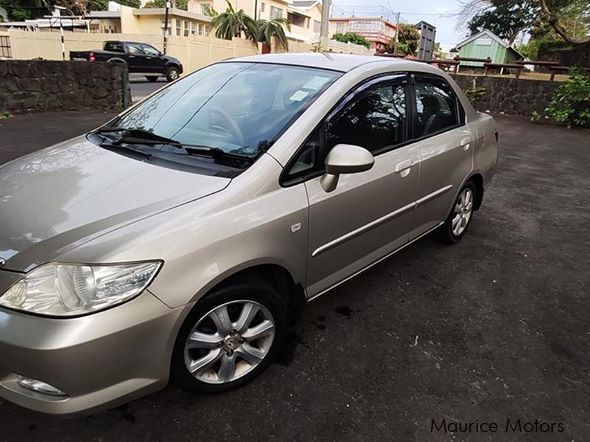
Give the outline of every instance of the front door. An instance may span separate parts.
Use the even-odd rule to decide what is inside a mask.
[[[144,44],[143,43],[142,48],[145,55],[144,61],[147,68],[147,72],[165,73],[165,61],[161,56],[159,50],[150,45]]]
[[[408,78],[402,75],[372,81],[353,92],[333,115],[328,118],[322,133],[323,152],[327,152],[336,144],[354,144],[368,149],[375,156],[375,163],[371,170],[362,173],[341,175],[336,189],[328,194],[321,185],[319,175],[305,182],[310,206],[309,223],[308,296],[312,297],[351,276],[404,244],[408,241],[408,233],[414,226],[413,204],[417,196],[419,170],[416,166],[418,153],[416,146],[408,143],[407,94]]]

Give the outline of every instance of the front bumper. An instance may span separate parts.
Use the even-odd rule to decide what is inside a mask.
[[[105,311],[78,318],[66,319],[51,319],[0,309],[0,397],[24,407],[45,413],[63,415],[89,414],[100,409],[109,408],[162,388],[168,383],[171,352],[183,309],[170,309],[147,290],[132,301]],[[18,375],[42,381],[62,390],[68,396],[53,396],[32,391],[18,385]],[[5,288],[7,280],[16,279],[14,274],[0,271],[0,287]]]

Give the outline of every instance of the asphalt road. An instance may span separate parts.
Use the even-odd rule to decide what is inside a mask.
[[[172,386],[129,405],[90,417],[66,421],[40,415],[0,400],[0,440],[124,441],[191,440],[453,440],[587,440],[590,429],[590,299],[590,240],[590,132],[530,124],[524,119],[500,117],[501,159],[497,175],[465,238],[456,246],[445,246],[427,237],[307,306],[303,321],[297,326],[285,358],[247,386],[220,396],[195,397]],[[7,155],[0,146],[0,163],[6,161],[19,146],[30,151],[30,135],[9,128],[27,125],[20,116],[0,123],[0,145],[14,147]],[[496,422],[498,433],[450,434],[431,432],[432,419],[454,422]],[[554,432],[505,433],[506,420],[526,431],[536,420],[553,425]],[[44,121],[37,118],[31,129],[37,134],[37,146],[44,144]],[[63,139],[83,129],[72,123],[63,129]],[[106,115],[96,114],[96,123]]]
[[[160,77],[157,82],[150,82],[146,80],[144,76],[140,76],[136,74],[130,74],[130,81],[132,100],[134,102],[138,101],[144,98],[168,83],[164,77]]]

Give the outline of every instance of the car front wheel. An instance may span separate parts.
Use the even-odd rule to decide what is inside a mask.
[[[473,215],[476,192],[476,186],[469,180],[461,190],[446,221],[439,230],[439,238],[448,243],[455,244],[462,238],[470,224]]]
[[[228,285],[206,297],[196,305],[185,321],[178,335],[173,354],[172,367],[172,377],[180,387],[194,392],[209,394],[223,392],[243,385],[261,373],[272,361],[281,347],[286,335],[287,320],[285,308],[279,300],[278,293],[268,284],[262,281],[252,280]]]

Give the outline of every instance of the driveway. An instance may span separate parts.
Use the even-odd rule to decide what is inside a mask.
[[[266,373],[244,388],[215,397],[195,397],[172,386],[120,408],[90,417],[66,421],[36,414],[0,400],[0,441],[41,440],[238,440],[452,440],[452,434],[431,433],[432,420],[496,422],[499,428],[497,434],[458,434],[456,439],[584,440],[590,432],[590,299],[590,133],[532,124],[521,118],[500,117],[501,162],[495,180],[463,241],[454,246],[445,246],[427,237],[309,305],[281,362],[271,366]],[[505,434],[506,418],[524,431],[537,421],[562,425],[564,432],[540,433],[548,427],[536,423],[538,432]],[[14,134],[9,141],[2,135],[2,146],[29,148],[31,136]],[[37,144],[43,144],[43,126],[37,126]],[[0,164],[6,155],[0,147]]]
[[[130,74],[130,86],[131,90],[132,102],[134,103],[141,100],[162,87],[168,84],[167,80],[163,77],[159,77],[157,82],[152,82],[148,81],[145,77],[138,74]]]

